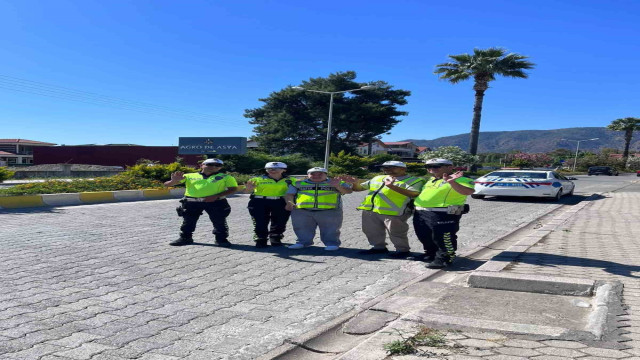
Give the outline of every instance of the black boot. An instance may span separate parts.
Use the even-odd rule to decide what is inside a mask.
[[[280,238],[270,238],[270,242],[271,246],[282,246],[283,244]]]
[[[222,240],[217,240],[215,241],[215,245],[222,247],[231,247],[232,244],[227,240],[225,239],[220,239]]]
[[[427,268],[432,269],[441,269],[446,267],[450,265],[450,262],[439,258],[436,258],[435,260],[426,265]]]
[[[268,244],[266,239],[258,239],[256,240],[255,241],[256,245],[255,243],[256,248],[264,248],[268,247]]]
[[[174,246],[181,246],[188,245],[193,243],[193,239],[190,237],[184,236],[180,236],[178,239],[173,241],[169,243],[169,245]]]

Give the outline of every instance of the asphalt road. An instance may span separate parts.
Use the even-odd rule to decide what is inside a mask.
[[[278,346],[286,339],[302,334],[426,272],[423,263],[388,259],[383,256],[363,257],[357,251],[369,247],[360,229],[359,213],[354,210],[365,193],[345,196],[345,216],[342,235],[343,248],[336,252],[326,252],[319,246],[296,251],[283,248],[256,249],[252,244],[251,221],[246,209],[247,196],[239,196],[229,199],[233,210],[229,220],[232,248],[213,247],[210,222],[203,216],[194,236],[196,244],[179,249],[166,244],[177,237],[180,220],[175,213],[176,200],[164,200],[8,211],[0,214],[0,290],[0,358],[21,359],[252,359]],[[537,199],[490,199],[470,201],[472,211],[463,217],[459,239],[461,251],[497,238],[555,208],[559,204]],[[594,192],[613,191],[637,179],[629,175],[616,177],[579,177],[575,195],[560,202],[570,206]],[[410,240],[413,251],[421,251],[412,229]],[[294,243],[292,231],[288,229],[285,242]]]

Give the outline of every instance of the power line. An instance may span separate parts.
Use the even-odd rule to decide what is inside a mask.
[[[140,102],[78,90],[43,83],[14,77],[0,74],[0,88],[8,90],[73,101],[121,109],[162,116],[177,117],[203,123],[215,123],[233,127],[246,128],[245,126],[238,125],[238,121],[219,116],[174,109],[164,106]]]

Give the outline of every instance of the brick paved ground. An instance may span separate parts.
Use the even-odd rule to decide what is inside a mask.
[[[516,339],[500,334],[485,332],[443,332],[448,340],[445,347],[420,349],[431,353],[431,357],[455,360],[489,359],[494,360],[517,360],[524,359],[547,360],[576,359],[584,360],[621,359],[640,359],[640,252],[640,227],[637,222],[640,211],[640,183],[617,192],[605,194],[607,201],[595,200],[519,258],[507,271],[511,273],[547,275],[612,281],[617,280],[624,284],[623,303],[627,309],[627,315],[618,316],[618,326],[626,333],[621,344],[630,349],[619,350],[593,347],[577,342],[552,340],[536,341]],[[409,355],[390,357],[395,360],[416,360],[424,357]]]
[[[284,340],[301,334],[421,274],[424,270],[422,264],[401,260],[361,257],[356,251],[368,247],[360,229],[359,213],[353,210],[364,194],[347,195],[343,236],[344,248],[337,252],[328,253],[317,247],[295,252],[284,248],[257,250],[252,246],[251,222],[246,209],[247,197],[230,198],[233,210],[229,223],[234,247],[229,249],[212,246],[211,226],[206,217],[202,219],[194,237],[198,245],[176,248],[166,245],[177,236],[179,220],[175,214],[176,200],[107,204],[4,212],[0,214],[0,359],[22,359],[252,359],[281,344]],[[472,201],[472,213],[464,217],[461,238],[461,248],[469,248],[498,237],[558,206],[547,202],[523,201],[518,202]],[[415,251],[420,249],[413,235],[410,240]],[[285,242],[295,241],[289,230]]]

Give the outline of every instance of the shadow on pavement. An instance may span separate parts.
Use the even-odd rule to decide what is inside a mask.
[[[320,244],[306,248],[295,250],[285,247],[292,244],[283,244],[286,246],[280,246],[276,247],[270,246],[266,248],[257,248],[253,245],[239,244],[233,244],[231,247],[225,248],[230,250],[245,251],[260,253],[271,254],[278,257],[294,261],[312,263],[323,263],[323,261],[315,261],[297,258],[296,256],[312,256],[321,258],[324,257],[344,257],[353,259],[357,259],[369,261],[394,260],[407,260],[405,259],[394,259],[385,254],[367,255],[359,253],[367,249],[359,248],[341,248],[336,251],[325,251],[324,246]],[[194,242],[191,246],[195,245],[200,246],[213,247],[220,248],[220,246],[210,243],[204,243]],[[412,255],[417,255],[420,253],[412,253]],[[389,254],[393,254],[392,250]]]
[[[564,196],[557,202],[552,199],[547,198],[529,197],[509,197],[505,196],[495,197],[489,197],[484,199],[484,201],[495,202],[504,202],[527,203],[555,203],[565,205],[575,205],[583,201],[592,201],[605,199],[607,197],[600,195],[594,195],[592,199],[587,199],[593,195],[589,194],[576,194],[569,196]]]
[[[541,266],[573,266],[580,267],[599,268],[610,274],[634,278],[640,278],[638,275],[632,275],[632,272],[640,272],[640,265],[630,265],[622,264],[610,261],[585,258],[535,252],[517,253],[506,251],[491,259],[494,261],[511,261],[515,256],[519,255],[515,261],[517,263],[522,263]]]
[[[23,208],[9,209],[0,209],[0,214],[14,215],[18,215],[38,213],[59,213],[64,211],[60,209],[55,207],[44,206],[44,207]]]

